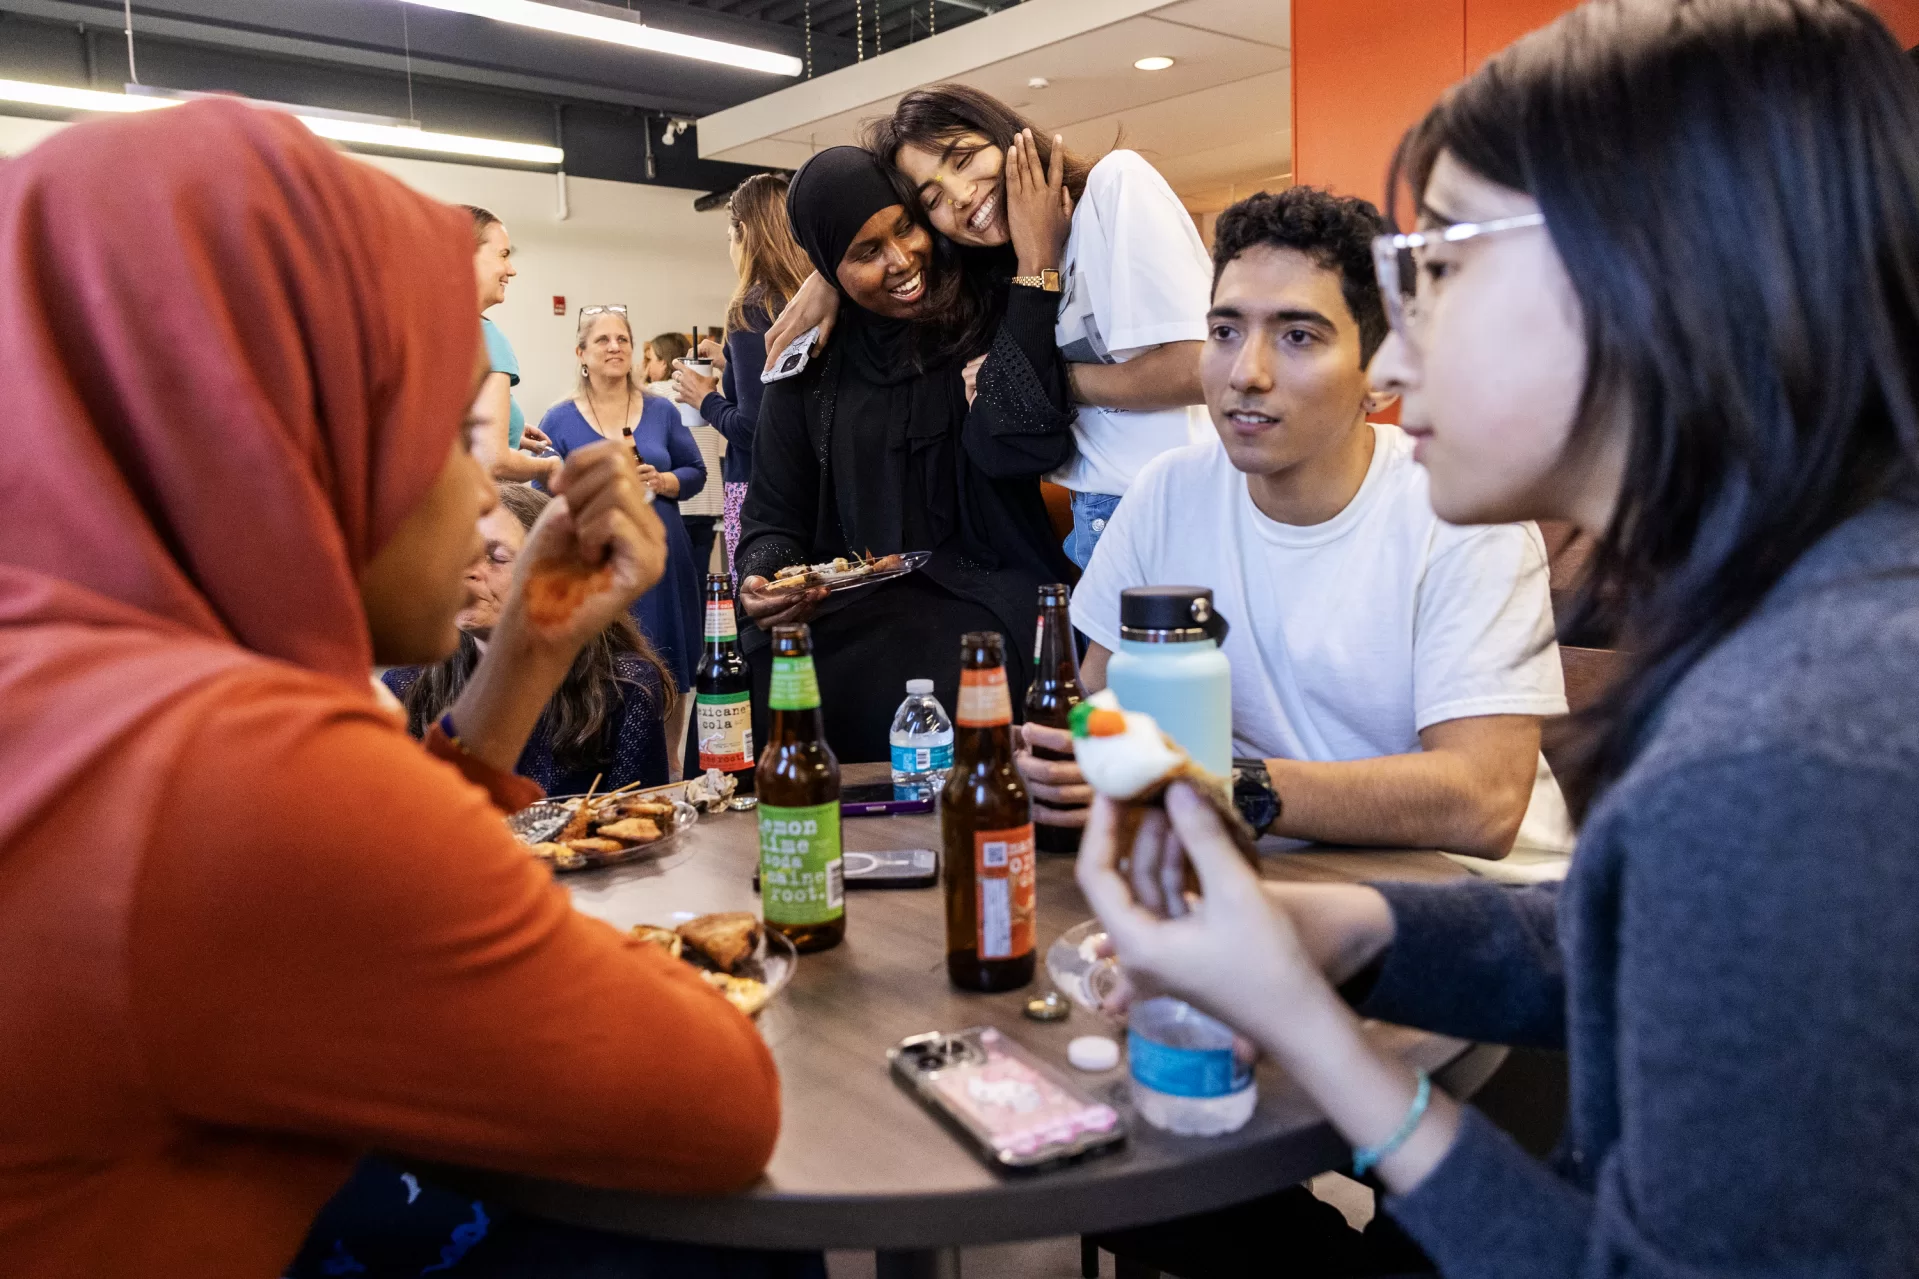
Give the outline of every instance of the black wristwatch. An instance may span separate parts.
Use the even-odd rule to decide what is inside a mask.
[[[1236,758],[1233,762],[1233,799],[1237,811],[1257,835],[1265,833],[1280,817],[1283,807],[1282,801],[1273,786],[1265,761],[1255,758]]]

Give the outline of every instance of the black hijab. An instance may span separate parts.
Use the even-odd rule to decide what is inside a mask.
[[[857,304],[839,284],[837,271],[857,233],[875,213],[907,202],[884,165],[863,148],[840,146],[817,153],[796,173],[789,187],[786,206],[795,237],[818,271],[841,293],[840,316],[824,376],[829,377],[826,457],[841,524],[850,551],[879,553],[941,549],[960,528],[957,472],[959,443],[967,409],[963,387],[950,359],[923,366],[916,352],[913,322],[878,315]]]

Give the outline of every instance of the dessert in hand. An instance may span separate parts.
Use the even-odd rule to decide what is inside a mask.
[[[1115,694],[1106,688],[1074,707],[1069,717],[1076,761],[1092,790],[1121,803],[1121,848],[1129,850],[1145,809],[1162,805],[1168,785],[1183,779],[1212,804],[1247,860],[1257,866],[1255,837],[1232,804],[1230,780],[1219,778],[1192,759],[1185,750],[1162,732],[1151,715],[1123,710]]]
[[[1109,689],[1096,693],[1072,709],[1070,719],[1075,758],[1087,782],[1097,793],[1125,802],[1148,803],[1157,800],[1172,781],[1203,772],[1179,746],[1163,733],[1150,715],[1122,710],[1115,694]]]

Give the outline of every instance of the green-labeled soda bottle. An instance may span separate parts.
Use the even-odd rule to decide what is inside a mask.
[[[769,740],[756,769],[763,916],[768,927],[786,936],[800,952],[822,951],[840,943],[845,933],[844,877],[841,851],[840,774],[837,760],[825,739],[808,626],[781,625],[774,628],[769,708],[771,713]]]

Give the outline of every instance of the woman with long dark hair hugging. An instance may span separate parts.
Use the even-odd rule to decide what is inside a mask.
[[[550,796],[583,793],[598,775],[602,791],[632,783],[661,784],[669,780],[665,730],[676,695],[672,676],[629,616],[622,615],[582,648],[523,749],[514,772],[538,782]],[[509,590],[526,536],[552,499],[523,484],[499,484],[500,506],[480,521],[487,552],[467,572],[468,601],[459,616],[459,649],[434,667],[393,667],[381,679],[406,705],[409,732],[421,738],[459,696],[479,662]]]
[[[792,179],[787,206],[796,239],[842,296],[839,337],[799,375],[765,388],[738,556],[741,608],[762,628],[743,637],[762,715],[771,668],[767,631],[776,623],[812,620],[827,739],[844,760],[886,759],[890,721],[908,678],[931,677],[946,706],[956,705],[959,638],[970,630],[994,630],[1005,635],[1014,702],[1019,704],[1031,663],[1039,584],[1063,579],[1070,568],[1053,538],[1038,481],[1070,454],[1072,412],[1064,369],[1052,336],[1057,267],[1071,219],[1058,154],[1049,175],[1029,147],[1012,152],[1008,204],[1017,261],[991,273],[969,273],[927,228],[917,201],[897,185],[894,173],[862,148],[836,147],[816,154]],[[933,558],[918,573],[831,596],[822,586],[785,592],[770,585],[780,568],[869,552],[880,555],[929,550]]]
[[[1503,52],[1443,98],[1403,144],[1397,176],[1416,197],[1416,231],[1377,244],[1393,331],[1371,367],[1374,384],[1400,393],[1440,517],[1457,522],[1569,519],[1597,539],[1584,605],[1619,636],[1625,670],[1593,713],[1566,792],[1584,823],[1564,886],[1260,884],[1204,802],[1180,785],[1144,827],[1122,877],[1113,807],[1094,806],[1078,874],[1136,988],[1171,990],[1229,1021],[1283,1065],[1388,1190],[1383,1206],[1448,1277],[1887,1277],[1919,1274],[1919,587],[1919,76],[1878,18],[1851,0],[1594,0]],[[1475,1040],[1564,1048],[1570,1065],[1570,1110],[1558,1157],[1546,1165],[1378,1046],[1360,1019],[1372,1016]],[[1171,857],[1190,858],[1204,892],[1190,901],[1158,890],[1182,881]],[[1235,326],[1221,321],[1205,359],[1229,358]]]

